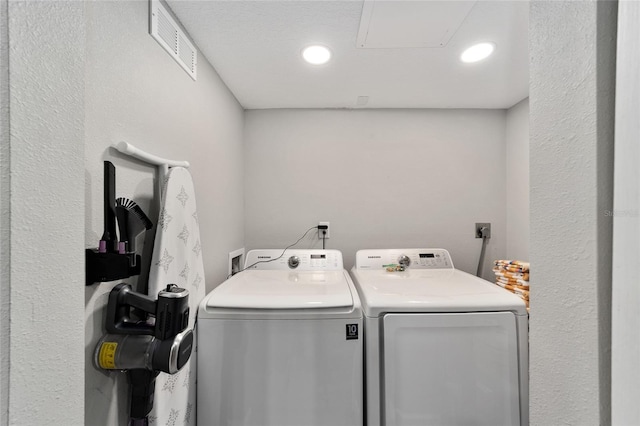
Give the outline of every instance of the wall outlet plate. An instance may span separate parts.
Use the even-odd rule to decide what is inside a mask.
[[[475,226],[475,238],[482,238],[482,233],[481,229],[484,228],[482,227],[487,228],[485,232],[486,238],[491,238],[491,223],[476,223]]]
[[[319,239],[323,239],[323,236],[325,239],[329,239],[330,237],[330,229],[329,222],[319,222],[319,226],[325,225],[326,227],[327,225],[326,234],[323,235],[323,231],[325,230],[318,229],[318,237]]]

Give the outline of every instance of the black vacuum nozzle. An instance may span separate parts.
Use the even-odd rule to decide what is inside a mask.
[[[104,161],[104,231],[100,242],[99,251],[111,253],[117,252],[116,218],[115,211],[115,167],[110,161]]]

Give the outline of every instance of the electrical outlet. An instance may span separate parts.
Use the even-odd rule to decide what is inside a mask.
[[[319,226],[326,226],[327,228],[326,230],[320,229],[318,229],[318,238],[321,239],[326,238],[324,239],[329,239],[330,237],[330,231],[329,222],[319,222]]]
[[[486,238],[491,238],[491,223],[476,223],[475,226],[475,238],[481,238],[483,237],[482,232],[482,228],[486,228],[485,233]]]

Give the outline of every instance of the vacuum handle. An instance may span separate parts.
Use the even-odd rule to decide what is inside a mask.
[[[147,335],[154,335],[155,331],[155,326],[147,323],[142,319],[138,320],[131,317],[131,308],[137,308],[148,314],[155,314],[156,306],[155,300],[147,296],[134,292],[129,284],[122,283],[115,286],[110,293],[107,309],[107,315],[105,327],[108,332],[116,334]]]

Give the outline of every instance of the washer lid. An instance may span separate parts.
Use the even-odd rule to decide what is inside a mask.
[[[338,271],[303,271],[297,272],[277,270],[247,270],[233,276],[212,291],[207,298],[206,306],[213,308],[264,309],[309,309],[347,307],[352,307],[354,302],[344,270]]]
[[[466,312],[511,311],[521,314],[526,314],[526,306],[519,297],[489,282],[459,270],[429,270],[411,269],[401,272],[388,272],[384,270],[365,270],[353,268],[352,275],[359,292],[365,315],[372,317],[376,317],[383,313],[394,312]]]

